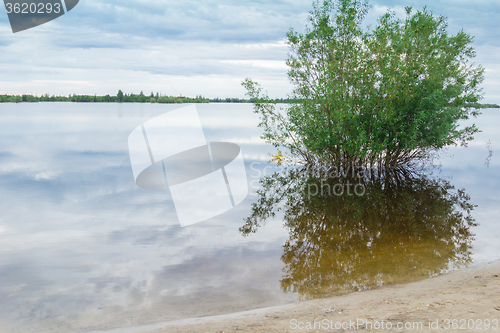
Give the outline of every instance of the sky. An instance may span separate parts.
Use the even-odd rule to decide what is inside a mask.
[[[237,1],[219,0],[181,1],[159,0],[81,0],[75,8],[57,19],[43,25],[12,34],[5,8],[0,8],[0,94],[44,94],[57,95],[80,94],[116,95],[119,88],[126,93],[158,92],[164,95],[203,96],[212,98],[245,97],[245,91],[240,83],[248,76],[261,84],[271,97],[286,97],[292,89],[287,77],[286,61],[288,50],[285,40],[287,31],[291,28],[300,32],[305,28],[312,2],[296,0],[267,0]],[[462,0],[404,0],[372,0],[370,10],[365,20],[365,25],[375,25],[379,16],[392,9],[403,19],[405,6],[421,9],[425,6],[435,14],[447,16],[450,33],[456,34],[461,29],[475,37],[474,44],[477,54],[474,62],[486,68],[482,103],[500,103],[500,44],[498,20],[500,9],[500,0],[479,0],[474,2]]]

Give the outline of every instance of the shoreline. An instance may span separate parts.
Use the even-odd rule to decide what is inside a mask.
[[[180,98],[188,99],[191,101],[180,102],[170,101],[158,102],[156,97],[147,96],[149,100],[140,102],[141,101],[104,101],[101,99],[108,97],[115,98],[115,96],[79,95],[72,95],[79,97],[84,97],[92,99],[95,97],[102,100],[96,101],[92,100],[84,101],[75,101],[69,100],[70,97],[61,95],[61,96],[52,95],[47,97],[49,100],[44,100],[28,101],[22,100],[22,95],[16,95],[0,94],[0,97],[11,99],[17,97],[21,98],[21,100],[16,101],[14,100],[10,101],[0,100],[0,103],[7,103],[12,104],[27,103],[31,104],[36,103],[74,103],[91,104],[96,103],[107,104],[111,103],[124,104],[197,104],[254,104],[251,101],[243,98],[205,98],[209,101],[196,101],[196,98],[183,96],[179,97],[171,96],[160,96],[163,97],[167,97],[176,99]],[[496,109],[500,108],[500,104],[490,103],[478,103],[476,106],[472,105],[475,109]],[[282,98],[277,98],[278,104],[289,104],[290,100]],[[44,95],[37,96],[24,94],[24,96],[30,96],[39,99],[44,97]],[[153,103],[150,98],[155,98]],[[57,99],[65,99],[63,100],[55,100]]]
[[[182,332],[298,332],[341,332],[376,331],[405,332],[413,330],[420,332],[435,332],[464,331],[462,324],[468,330],[479,330],[481,325],[483,331],[500,331],[500,260],[493,262],[447,273],[442,275],[404,284],[394,285],[344,295],[234,313],[213,316],[183,319],[174,321],[131,327],[125,327],[97,332],[151,333]],[[398,328],[398,325],[413,325],[413,328]],[[488,319],[490,328],[486,328]],[[454,323],[457,328],[453,329]]]

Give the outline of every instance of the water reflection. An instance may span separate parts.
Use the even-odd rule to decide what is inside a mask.
[[[241,219],[249,213],[251,198],[228,211],[199,224],[181,228],[172,199],[167,190],[144,190],[135,184],[128,151],[128,136],[133,129],[151,119],[181,107],[177,105],[139,104],[18,103],[0,105],[0,332],[51,332],[88,331],[233,312],[293,302],[296,295],[282,293],[277,282],[281,277],[280,247],[288,233],[279,225],[252,239],[243,239],[238,232]],[[266,147],[246,139],[260,136],[251,105],[199,105],[199,115],[207,142],[238,142],[248,168],[251,163],[258,169],[258,158],[265,158]]]
[[[167,191],[142,189],[134,183],[126,139],[133,129],[152,118],[181,107],[177,105],[109,103],[29,103],[4,104],[0,108],[0,330],[11,332],[52,332],[87,331],[119,327],[246,310],[295,302],[297,294],[282,292],[279,281],[283,279],[283,245],[290,238],[290,246],[297,245],[297,238],[281,225],[281,216],[251,237],[243,238],[238,230],[244,217],[250,215],[252,202],[257,201],[253,187],[264,173],[269,174],[270,167],[266,162],[270,148],[260,141],[259,121],[250,104],[205,104],[197,106],[207,141],[238,143],[244,155],[251,193],[244,202],[227,212],[202,223],[181,228],[171,199]],[[500,231],[498,220],[500,163],[493,157],[489,168],[483,165],[488,153],[484,141],[491,139],[492,147],[498,147],[500,115],[497,110],[489,110],[485,117],[476,120],[483,133],[478,135],[477,144],[453,150],[454,159],[441,159],[443,177],[453,177],[454,186],[465,188],[479,207],[473,211],[481,226],[473,229],[476,234],[473,264],[483,264],[498,259]],[[292,184],[287,197],[304,198],[293,192],[298,185],[308,183],[302,178],[282,174],[286,185]],[[340,203],[356,205],[354,198],[331,198],[331,203],[319,206],[340,213]],[[310,213],[318,203],[311,200],[287,207],[286,211],[299,217],[292,207],[310,207]],[[345,243],[342,257],[330,253],[322,259],[346,260],[348,251]],[[319,284],[326,292],[335,293],[333,283]],[[394,262],[403,266],[401,260],[385,264],[394,276]],[[304,229],[297,237],[301,239],[314,231]],[[374,243],[370,251],[380,250],[381,239]],[[284,189],[273,182],[278,194],[282,196]],[[343,230],[357,230],[344,221]],[[309,240],[310,246],[324,244],[316,240]],[[375,236],[376,227],[364,222]],[[334,270],[326,265],[325,278]],[[300,254],[290,251],[292,261]],[[296,264],[296,272],[306,269]],[[387,274],[383,276],[384,283],[390,280]],[[415,237],[415,242],[429,243]],[[375,200],[358,198],[368,203]],[[333,275],[338,281],[342,273]],[[366,195],[375,196],[374,189]],[[356,271],[363,271],[358,263]]]
[[[464,190],[457,190],[446,180],[432,177],[425,173],[404,169],[393,169],[379,174],[364,172],[346,175],[317,173],[303,168],[274,174],[262,179],[263,189],[259,194],[259,199],[240,231],[245,235],[256,232],[260,225],[283,208],[285,225],[289,231],[289,239],[284,243],[281,259],[284,264],[281,289],[286,292],[298,292],[302,299],[325,297],[390,284],[407,282],[439,274],[451,268],[466,265],[471,262],[473,234],[470,228],[476,225],[470,213],[474,207]],[[283,199],[285,205],[277,206]]]

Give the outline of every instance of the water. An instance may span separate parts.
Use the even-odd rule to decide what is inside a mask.
[[[321,213],[331,217],[342,211],[349,217],[355,216],[348,208],[360,200],[313,201],[300,208],[303,215],[278,215],[245,238],[239,230],[252,212],[251,206],[257,199],[256,190],[261,176],[271,174],[274,168],[266,163],[271,148],[259,139],[258,119],[250,104],[204,104],[197,107],[207,141],[227,141],[241,145],[251,194],[233,209],[206,221],[186,227],[180,227],[169,192],[165,190],[146,190],[135,185],[128,153],[127,138],[131,131],[149,119],[175,109],[183,105],[131,104],[20,103],[0,105],[0,324],[6,332],[61,332],[105,329],[238,311],[281,304],[427,277],[466,263],[481,264],[498,259],[500,228],[497,222],[499,164],[495,149],[500,144],[500,138],[495,129],[500,122],[500,113],[492,108],[474,121],[483,130],[469,146],[449,149],[439,161],[443,167],[432,176],[456,188],[464,188],[475,208],[471,215],[479,225],[456,228],[464,221],[452,220],[442,233],[429,234],[439,220],[451,221],[454,211],[442,193],[437,195],[432,181],[420,182],[419,189],[400,190],[396,201],[384,200],[396,208],[403,197],[420,210],[429,207],[429,228],[414,228],[420,218],[408,219],[404,231],[394,231],[401,223],[380,222],[380,218],[366,219],[362,228],[354,217],[341,223],[331,218],[324,225],[326,233],[310,230]],[[460,228],[459,238],[449,238],[448,246],[441,241]],[[488,166],[484,165],[488,155],[487,140],[494,151]],[[308,239],[312,250],[304,255],[303,239]],[[425,203],[428,198],[440,199],[440,204]],[[371,190],[377,198],[389,194]],[[463,240],[461,249],[449,246],[459,244],[456,239]],[[400,220],[408,211],[394,215]],[[307,281],[305,273],[318,278]],[[310,235],[322,236],[314,241]]]

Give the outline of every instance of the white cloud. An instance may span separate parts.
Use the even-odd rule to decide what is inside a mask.
[[[290,27],[303,32],[311,4],[303,1],[251,1],[237,4],[227,0],[183,1],[145,1],[141,0],[115,1],[83,0],[71,12],[45,25],[16,34],[10,33],[6,14],[0,18],[0,50],[2,57],[0,64],[0,93],[71,94],[115,94],[118,89],[130,92],[151,91],[175,95],[180,93],[186,96],[203,95],[209,97],[244,97],[244,91],[240,85],[242,78],[251,77],[268,89],[271,96],[285,97],[291,90],[284,63],[288,50],[284,40],[286,32]],[[462,2],[451,6],[446,2],[431,2],[427,8],[437,14],[448,16],[452,34],[461,29],[476,35],[477,61],[489,69],[498,64],[498,57],[482,52],[481,47],[498,48],[496,21],[498,9],[491,0],[473,4]],[[378,17],[390,9],[395,10],[398,17],[404,17],[404,9],[399,2],[388,0],[373,1],[365,23],[375,25]],[[485,102],[496,102],[499,77],[487,71],[485,84]],[[421,1],[409,0],[407,5],[422,9]]]

